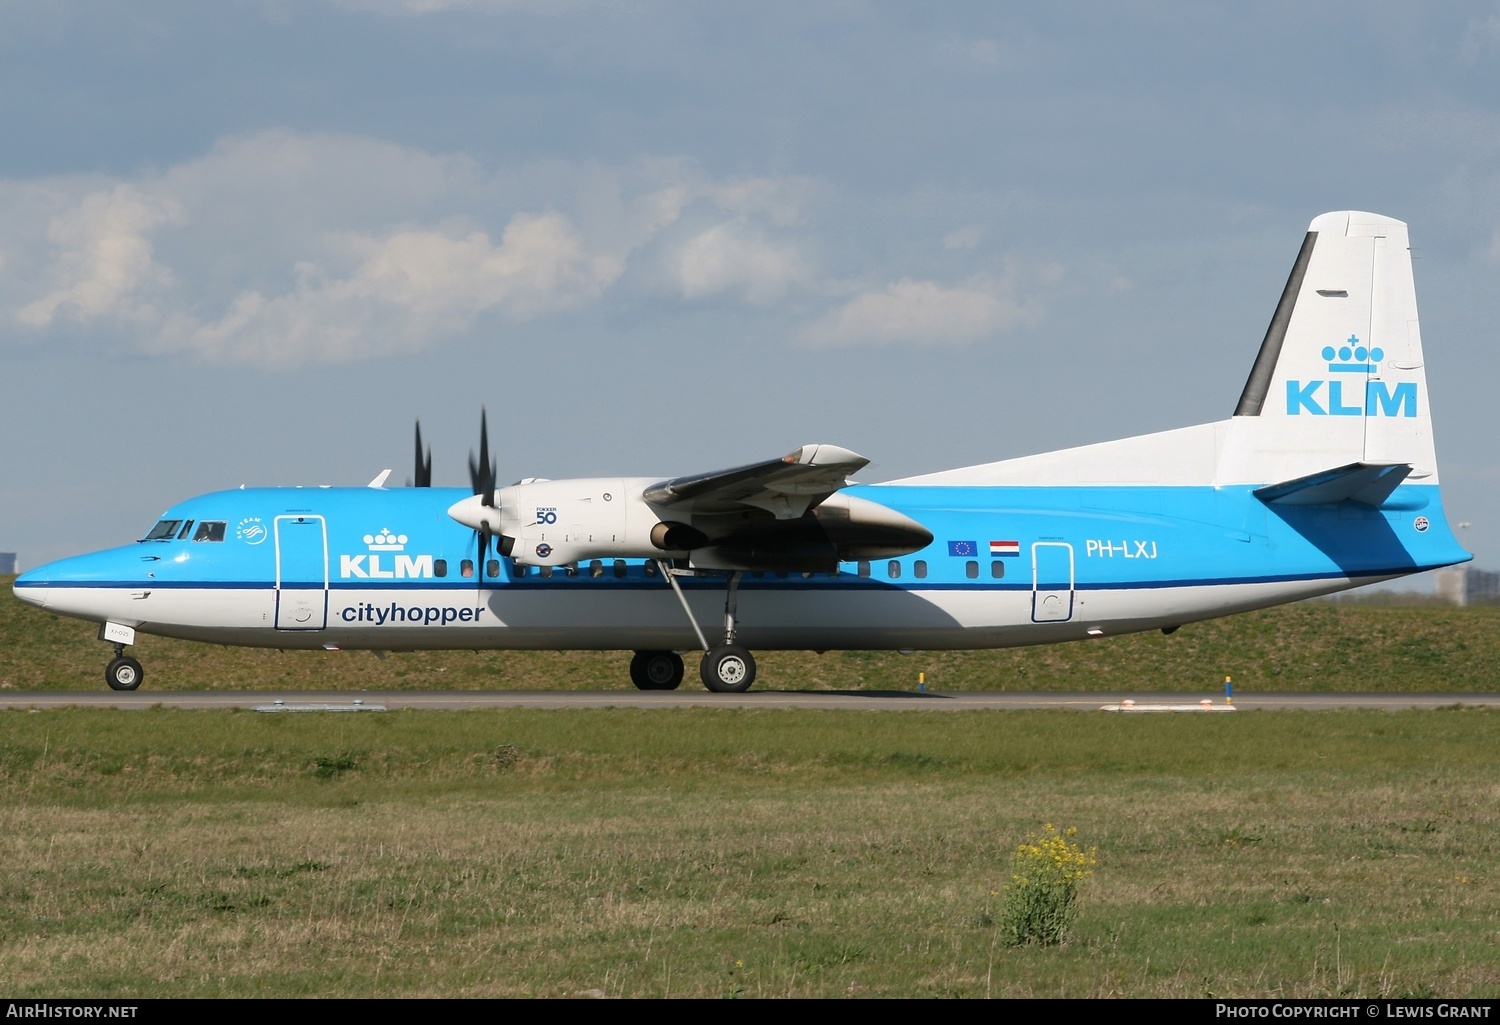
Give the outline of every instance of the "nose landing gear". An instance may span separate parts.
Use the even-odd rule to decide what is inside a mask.
[[[137,660],[124,655],[125,646],[135,643],[135,631],[133,627],[111,622],[106,622],[100,625],[98,639],[113,643],[115,657],[107,664],[104,675],[106,683],[114,691],[133,691],[139,687],[144,677],[142,666]]]
[[[109,662],[105,670],[105,681],[112,690],[121,691],[133,691],[138,688],[144,676],[141,664],[136,660],[123,654],[124,644],[116,644],[115,649],[116,657]]]

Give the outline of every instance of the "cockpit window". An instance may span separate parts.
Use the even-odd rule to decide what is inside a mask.
[[[142,540],[148,541],[157,540],[172,540],[183,521],[176,519],[159,521]]]
[[[195,542],[223,542],[225,535],[226,521],[202,521],[191,539]]]

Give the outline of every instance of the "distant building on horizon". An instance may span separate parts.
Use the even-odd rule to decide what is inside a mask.
[[[1465,566],[1443,568],[1435,572],[1435,594],[1440,599],[1462,607],[1476,603],[1490,603],[1500,599],[1500,572],[1479,570]]]
[[[13,575],[17,573],[17,557],[16,553],[10,552],[0,552],[0,575]]]

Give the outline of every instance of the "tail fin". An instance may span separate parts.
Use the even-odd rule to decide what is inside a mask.
[[[1431,484],[1438,481],[1406,223],[1361,211],[1319,215],[1311,224],[1236,409],[1218,464],[1217,484],[1292,482],[1315,477],[1337,468],[1410,467],[1405,479]]]

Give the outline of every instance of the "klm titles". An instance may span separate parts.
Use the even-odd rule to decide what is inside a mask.
[[[1417,383],[1403,382],[1392,387],[1377,378],[1364,381],[1365,389],[1362,403],[1358,395],[1358,382],[1316,380],[1305,382],[1290,379],[1286,381],[1287,415],[1294,416],[1305,413],[1317,416],[1377,416],[1414,418],[1417,414]],[[1355,384],[1354,393],[1346,397],[1343,387],[1345,383]]]

